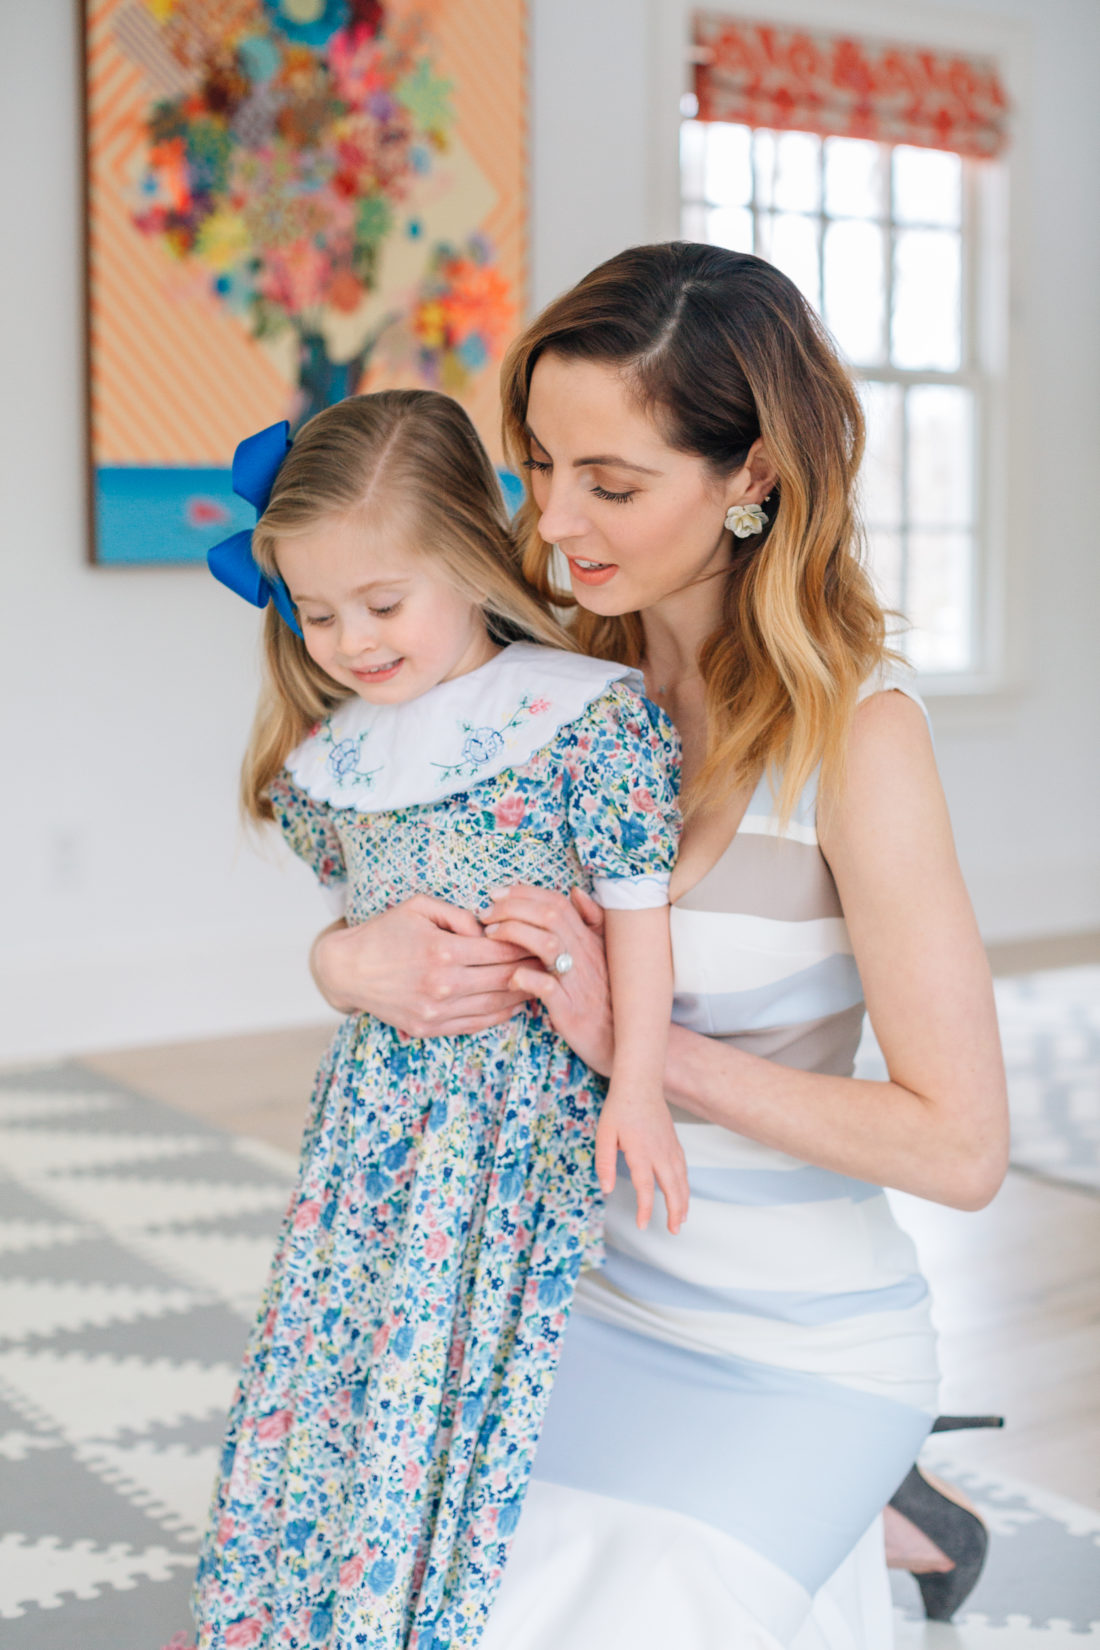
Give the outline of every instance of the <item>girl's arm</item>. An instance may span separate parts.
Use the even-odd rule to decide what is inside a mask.
[[[891,1077],[886,1083],[799,1072],[674,1026],[670,1030],[665,1080],[668,1098],[690,1112],[797,1158],[963,1209],[978,1209],[990,1201],[1004,1177],[1008,1139],[1004,1073],[988,966],[959,868],[927,728],[919,709],[901,693],[885,692],[865,700],[854,716],[843,792],[818,825],[821,844],[837,882],[870,1015]],[[571,949],[593,935],[571,903],[526,888],[493,907],[500,934],[544,959],[551,946]],[[600,1003],[579,1001],[576,986],[521,965],[515,983],[545,1002],[555,1026],[585,1060],[608,1069],[611,1039]]]
[[[677,1232],[687,1211],[688,1193],[685,1161],[665,1099],[663,1082],[673,990],[668,906],[639,909],[608,909],[605,913],[607,959],[616,1039],[609,1091],[602,1112],[596,1140],[596,1169],[605,1195],[614,1188],[618,1153],[623,1152],[637,1196],[638,1227],[646,1227],[652,1212],[655,1180],[664,1193],[669,1230]]]

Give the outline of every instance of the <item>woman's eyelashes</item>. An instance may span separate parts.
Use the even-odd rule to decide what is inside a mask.
[[[594,495],[602,500],[620,503],[629,502],[635,495],[635,490],[629,490],[622,492],[615,492],[595,484],[590,490]],[[536,459],[532,456],[523,461],[524,467],[541,474],[549,473],[552,468],[551,462]]]

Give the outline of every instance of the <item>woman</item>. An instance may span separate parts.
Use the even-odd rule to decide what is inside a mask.
[[[677,1000],[664,1077],[691,1175],[692,1207],[682,1234],[637,1230],[623,1181],[608,1202],[608,1266],[582,1279],[529,1497],[484,1650],[778,1650],[883,1650],[892,1640],[878,1512],[905,1476],[935,1414],[936,1370],[925,1283],[879,1187],[889,1185],[963,1209],[984,1206],[1003,1178],[1007,1135],[1003,1076],[988,968],[957,864],[924,713],[883,649],[883,617],[860,565],[851,498],[863,442],[858,398],[811,310],[788,279],[759,259],[678,242],[621,253],[552,304],[515,345],[504,372],[508,448],[531,473],[525,574],[548,589],[555,544],[567,558],[578,639],[586,651],[635,663],[682,733],[686,823],[671,893]],[[473,1030],[509,1015],[525,995],[541,998],[563,1036],[598,1071],[610,1069],[612,1034],[596,906],[520,887],[498,898],[486,933],[470,914],[419,898],[355,930],[327,930],[314,949],[317,982],[335,1005],[367,1010],[417,1036]],[[865,1002],[888,1063],[888,1083],[851,1077]]]

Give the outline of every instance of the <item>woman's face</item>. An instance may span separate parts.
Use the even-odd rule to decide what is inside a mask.
[[[653,607],[729,565],[732,539],[723,522],[730,504],[760,502],[768,487],[754,476],[751,464],[717,484],[700,458],[671,448],[650,416],[639,409],[616,367],[568,359],[545,353],[533,369],[528,405],[532,490],[540,513],[539,530],[544,540],[558,545],[568,562],[573,594],[582,607],[600,614],[617,615]]]

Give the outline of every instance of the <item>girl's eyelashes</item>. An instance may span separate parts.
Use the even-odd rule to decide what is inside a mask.
[[[312,627],[323,627],[329,625],[333,622],[333,615],[320,616],[300,615],[305,624]],[[393,614],[401,605],[401,601],[399,600],[383,607],[369,607],[368,611],[375,617],[383,617]]]
[[[541,473],[548,472],[552,467],[548,461],[541,461],[530,456],[523,461],[523,466],[529,470],[537,471]]]
[[[623,492],[613,492],[597,485],[591,489],[595,496],[603,500],[621,503],[629,502],[635,495],[635,490],[630,490]]]

